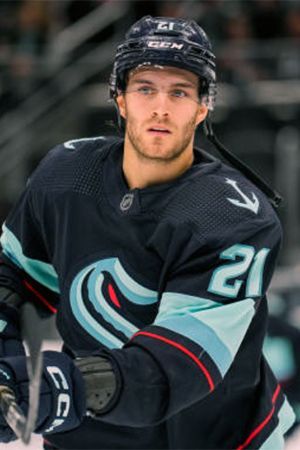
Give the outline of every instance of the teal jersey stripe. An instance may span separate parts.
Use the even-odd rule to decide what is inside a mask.
[[[4,254],[10,259],[19,267],[22,269],[35,280],[52,291],[59,293],[58,276],[54,268],[51,264],[27,257],[23,252],[21,243],[15,235],[9,230],[5,224],[2,225],[2,234],[0,240]]]
[[[233,358],[229,350],[211,328],[204,323],[192,316],[187,315],[182,317],[169,317],[169,319],[160,320],[158,317],[155,321],[155,325],[161,326],[184,335],[198,344],[206,351],[213,360],[219,369],[223,377],[233,361]]]
[[[231,362],[235,356],[245,335],[255,313],[254,304],[254,299],[246,299],[241,301],[228,304],[223,304],[212,301],[210,299],[176,293],[167,293],[163,294],[159,312],[154,323],[161,326],[164,322],[167,327],[184,335],[190,338],[201,345],[214,360],[220,369],[221,373],[227,370]],[[218,356],[221,348],[223,349],[224,355]],[[176,322],[176,327],[172,325],[172,321]]]
[[[246,333],[255,313],[254,305],[255,303],[253,299],[247,299],[235,302],[229,304],[220,306],[219,308],[196,312],[192,313],[193,317],[199,319],[212,329],[228,349],[233,357],[235,356]]]
[[[213,301],[208,298],[205,298],[172,292],[166,292],[162,295],[161,302],[159,308],[159,314],[160,320],[171,315],[176,315],[180,316],[197,312],[222,306],[220,303]]]
[[[281,428],[282,433],[285,434],[295,422],[296,416],[294,411],[288,401],[286,397],[285,398],[284,402],[280,410],[278,415],[280,428]]]
[[[279,426],[275,428],[275,429],[263,444],[260,448],[260,450],[284,450],[285,444],[283,436]]]
[[[277,426],[275,429],[263,444],[260,448],[260,450],[283,450],[285,446],[284,435],[293,424],[295,420],[295,415],[291,407],[286,398],[278,414],[278,419],[279,421]]]
[[[7,325],[7,322],[3,320],[0,320],[0,332],[3,332],[5,329]]]

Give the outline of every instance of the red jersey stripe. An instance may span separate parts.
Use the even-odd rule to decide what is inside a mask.
[[[237,448],[237,450],[244,450],[250,443],[262,430],[268,423],[271,419],[274,413],[275,409],[275,404],[279,394],[280,390],[280,385],[278,385],[272,397],[272,400],[273,406],[270,412],[267,416],[259,426],[253,430],[244,443]]]
[[[176,348],[181,351],[192,359],[197,365],[205,376],[209,385],[210,391],[210,392],[213,391],[214,387],[214,383],[208,371],[202,362],[191,352],[186,348],[180,344],[176,343],[176,342],[159,335],[153,333],[141,331],[136,333],[133,337],[133,338],[139,335],[142,335],[150,337],[155,339],[160,340]]]
[[[25,280],[23,280],[23,282],[26,288],[33,292],[38,299],[53,313],[57,313],[57,309],[52,306],[32,285]]]

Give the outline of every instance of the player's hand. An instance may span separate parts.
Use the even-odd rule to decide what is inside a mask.
[[[63,432],[75,428],[79,426],[84,417],[86,411],[84,386],[82,376],[79,370],[74,364],[72,359],[67,355],[63,353],[50,351],[43,352],[43,365],[38,416],[35,429],[35,433],[40,433]],[[8,386],[16,394],[17,403],[27,417],[29,398],[29,383],[26,364],[26,357],[20,356],[15,357],[9,357],[0,359],[0,385]],[[0,442],[9,442],[16,439],[14,433],[6,423],[2,414],[0,412]]]

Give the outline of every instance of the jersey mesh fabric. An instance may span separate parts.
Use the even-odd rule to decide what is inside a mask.
[[[46,190],[67,191],[72,191],[81,194],[91,196],[101,202],[103,194],[103,164],[101,163],[107,152],[107,146],[99,148],[99,141],[95,140],[87,146],[85,141],[79,142],[74,149],[61,145],[54,148],[41,163],[37,172],[32,178],[35,185],[35,189],[41,188]]]
[[[242,176],[238,177],[238,172],[227,167],[222,169],[221,173],[196,178],[190,183],[186,184],[182,190],[178,192],[176,196],[163,210],[158,213],[161,219],[171,219],[177,222],[187,222],[191,224],[195,224],[194,230],[200,240],[207,238],[208,234],[217,236],[230,233],[233,227],[239,222],[244,222],[251,213],[254,217],[254,212],[250,213],[248,209],[231,205],[229,199],[244,201],[240,195],[233,187],[226,183],[226,178],[237,181],[239,189],[247,195],[251,199],[253,193],[257,193],[258,189]],[[263,217],[270,216],[274,221],[274,216],[271,205],[265,197],[264,201],[260,201],[259,216]],[[258,198],[263,199],[261,191]],[[214,202],[210,201],[213,197]],[[201,196],[199,200],[199,192]]]

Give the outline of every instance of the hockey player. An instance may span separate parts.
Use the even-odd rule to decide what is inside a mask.
[[[134,24],[117,50],[110,86],[121,120],[125,122],[125,138],[98,138],[70,141],[53,149],[41,163],[27,184],[25,191],[3,226],[1,273],[1,337],[0,384],[12,388],[25,413],[28,406],[28,379],[18,323],[19,305],[29,300],[50,313],[56,313],[56,323],[64,342],[64,352],[45,352],[38,418],[35,431],[44,435],[46,449],[283,449],[284,435],[294,420],[293,412],[262,354],[267,318],[266,291],[273,273],[281,239],[280,223],[266,195],[239,171],[220,162],[194,146],[195,130],[213,108],[215,97],[215,59],[207,36],[195,22],[169,18],[154,18],[147,16]],[[1,442],[13,441],[14,435],[2,417],[0,432]]]

